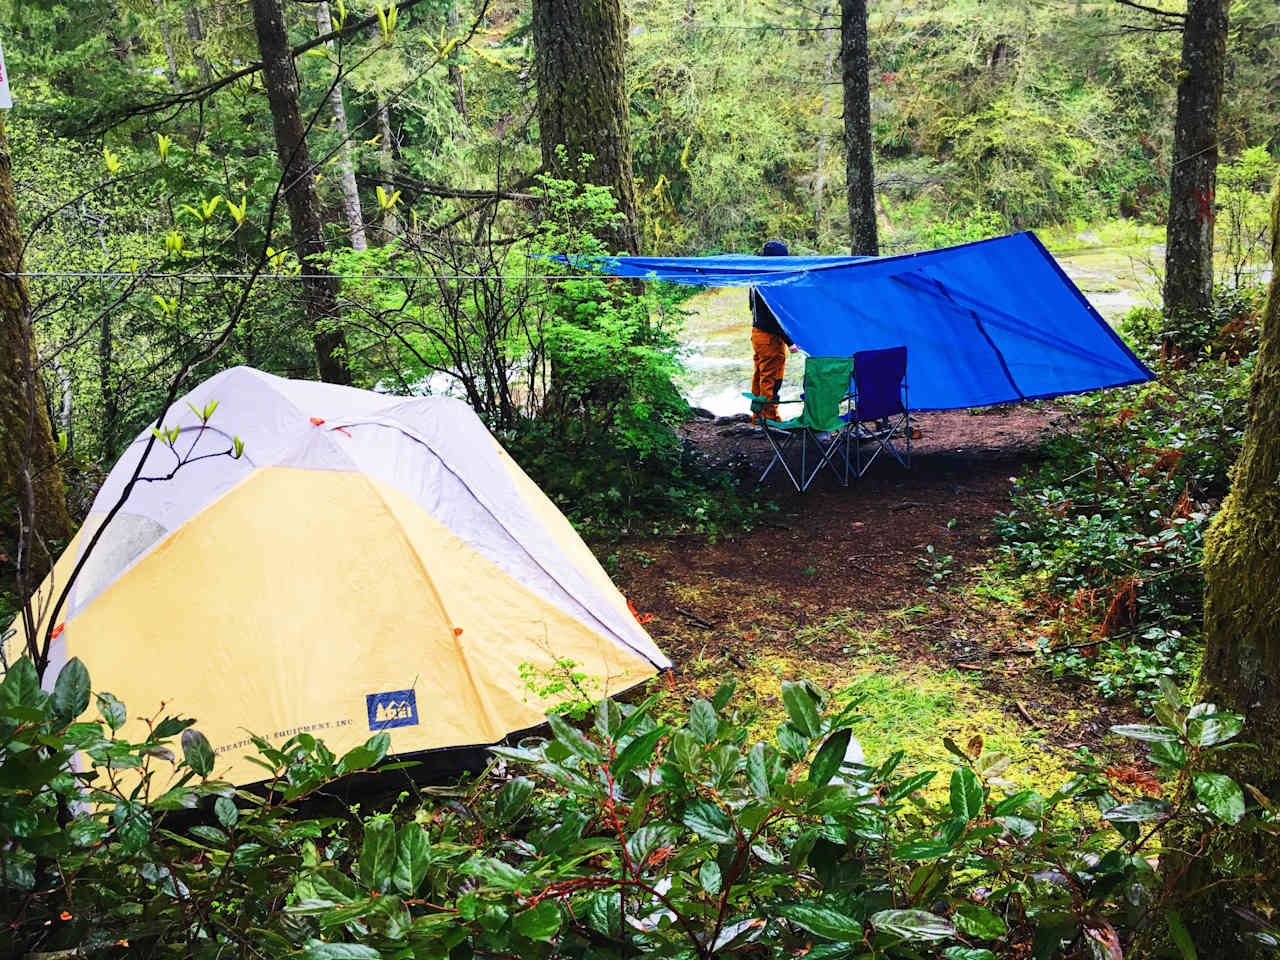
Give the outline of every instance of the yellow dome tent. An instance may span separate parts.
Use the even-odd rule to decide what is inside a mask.
[[[46,686],[71,656],[86,661],[97,689],[123,699],[132,718],[165,709],[194,717],[217,753],[216,774],[241,784],[261,779],[261,769],[247,762],[250,732],[279,745],[301,731],[314,734],[340,754],[385,729],[396,753],[490,744],[540,723],[547,708],[521,673],[555,674],[558,661],[572,661],[598,696],[617,694],[670,666],[568,521],[502,449],[467,404],[448,398],[404,398],[306,381],[291,381],[240,366],[214,376],[173,407],[164,426],[181,428],[174,448],[156,443],[124,508],[111,522],[73,585],[55,633]],[[110,472],[87,519],[40,590],[42,603],[61,590],[92,535],[124,491],[150,431],[139,437]],[[6,645],[7,663],[22,653],[23,636],[19,629]],[[219,404],[205,427],[196,412],[215,400]],[[141,737],[139,720],[130,720],[121,735]],[[244,441],[242,456],[229,456],[233,435]]]

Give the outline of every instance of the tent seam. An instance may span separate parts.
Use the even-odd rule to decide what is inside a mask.
[[[568,596],[576,599],[575,593],[539,560],[502,520],[497,511],[424,439],[402,424],[371,419],[355,421],[343,421],[342,426],[376,425],[399,431],[412,440],[420,444],[439,460],[442,467],[458,480],[484,510],[539,569]],[[578,599],[579,604],[596,622],[606,635],[624,646],[656,669],[666,669],[663,665],[654,662],[650,656],[636,647],[610,627],[607,621],[595,609]]]

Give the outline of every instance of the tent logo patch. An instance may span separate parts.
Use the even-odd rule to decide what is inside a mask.
[[[414,689],[366,694],[368,721],[370,730],[381,730],[398,727],[418,725],[419,719]]]

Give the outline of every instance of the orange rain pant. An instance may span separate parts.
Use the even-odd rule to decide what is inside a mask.
[[[753,328],[751,334],[754,359],[754,369],[751,392],[755,395],[772,398],[775,402],[766,404],[760,412],[752,418],[758,424],[761,417],[775,421],[779,420],[777,401],[786,363],[787,346],[782,337]]]

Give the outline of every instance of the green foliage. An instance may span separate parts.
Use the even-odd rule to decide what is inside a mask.
[[[1270,806],[1209,766],[1215,753],[1235,745],[1244,721],[1207,703],[1185,709],[1167,683],[1154,725],[1117,727],[1115,733],[1144,741],[1168,785],[1161,799],[1120,793],[1086,755],[1073,778],[1052,792],[1016,790],[1002,778],[1012,759],[949,743],[955,762],[945,794],[924,793],[936,771],[906,771],[901,752],[865,762],[848,761],[856,704],[836,708],[810,683],[787,684],[782,691],[789,718],[778,730],[778,745],[749,741],[726,686],[681,717],[667,717],[659,696],[636,705],[602,701],[585,731],[553,713],[550,738],[494,749],[504,771],[451,793],[461,798],[407,816],[310,805],[340,774],[377,765],[390,746],[384,733],[340,759],[305,733],[278,747],[254,738],[270,790],[249,792],[209,778],[212,755],[190,720],[162,719],[139,744],[113,739],[119,701],[99,693],[100,720],[80,719],[90,697],[87,671],[75,660],[66,666],[49,695],[23,659],[0,682],[0,914],[16,950],[84,950],[117,945],[154,956],[215,957],[252,952],[305,957],[513,955],[530,958],[641,956],[750,957],[761,953],[907,958],[929,953],[968,959],[1036,950],[1043,956],[1077,956],[1104,929],[1137,951],[1163,919],[1177,932],[1179,895],[1152,870],[1158,825],[1195,832],[1277,830]],[[181,733],[184,759],[176,759],[168,743]],[[1083,811],[1094,810],[1095,826],[1081,827]]]
[[[1216,202],[1218,213],[1215,229],[1215,243],[1220,254],[1225,260],[1233,285],[1238,288],[1250,281],[1249,270],[1269,260],[1270,238],[1269,196],[1278,166],[1266,149],[1254,146],[1244,151],[1230,163],[1220,164],[1217,170]]]
[[[1150,700],[1159,677],[1184,677],[1196,663],[1190,640],[1198,634],[1202,611],[1201,555],[1207,522],[1229,487],[1229,471],[1238,452],[1246,420],[1247,386],[1256,348],[1259,291],[1221,289],[1209,321],[1193,327],[1145,309],[1134,310],[1121,327],[1155,363],[1162,354],[1176,358],[1162,363],[1158,382],[1069,400],[1074,425],[1045,444],[1045,461],[1015,482],[1012,509],[996,522],[1010,571],[1029,576],[1042,593],[1039,606],[1046,618],[1037,636],[1055,668],[1089,675],[1108,696],[1129,689]],[[1188,345],[1186,353],[1171,350],[1172,339]]]

